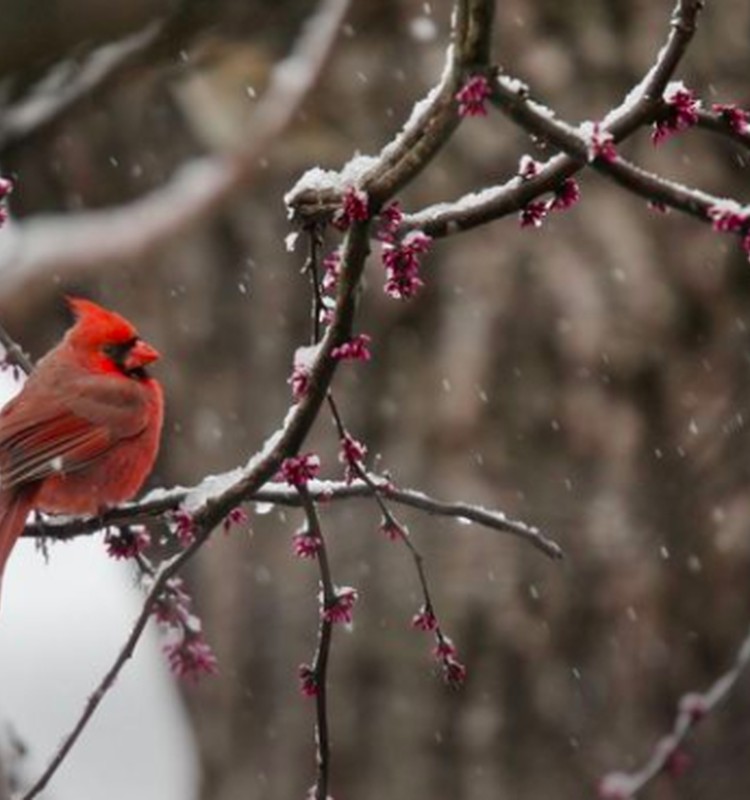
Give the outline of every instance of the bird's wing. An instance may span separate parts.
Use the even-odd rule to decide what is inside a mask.
[[[18,407],[15,414],[9,416],[0,426],[0,488],[9,489],[22,484],[42,479],[54,474],[69,473],[81,469],[97,459],[116,443],[108,428],[91,422],[65,410],[60,410],[54,415],[41,418],[37,415],[24,413],[25,409]]]

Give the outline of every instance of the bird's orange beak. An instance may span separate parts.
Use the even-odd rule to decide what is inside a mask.
[[[139,339],[128,352],[125,365],[127,369],[141,368],[159,359],[160,355],[157,350],[147,343]]]

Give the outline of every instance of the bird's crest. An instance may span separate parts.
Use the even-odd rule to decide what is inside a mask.
[[[91,344],[106,343],[114,344],[127,342],[136,338],[138,334],[133,325],[120,315],[102,307],[90,300],[78,297],[67,296],[66,299],[76,318],[76,324],[70,333],[77,341],[84,341]]]

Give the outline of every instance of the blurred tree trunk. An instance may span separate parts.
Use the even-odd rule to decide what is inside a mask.
[[[746,260],[703,226],[675,215],[664,219],[593,175],[584,182],[582,204],[536,231],[519,230],[510,220],[435,245],[426,270],[427,288],[416,302],[401,306],[380,294],[381,268],[373,257],[361,328],[373,335],[374,361],[342,370],[337,391],[348,422],[399,483],[503,508],[554,533],[569,554],[562,568],[517,543],[473,529],[405,514],[432,574],[438,607],[470,670],[465,691],[450,693],[432,675],[428,644],[408,627],[418,603],[416,578],[404,552],[377,537],[378,515],[370,503],[323,513],[337,577],[363,590],[356,626],[334,639],[332,716],[336,796],[466,798],[580,798],[604,771],[637,763],[668,726],[680,694],[703,686],[726,665],[746,624],[749,570],[747,432],[750,284]],[[401,124],[411,105],[438,76],[446,26],[443,8],[434,8],[437,40],[412,35],[423,3],[391,0],[369,10],[359,3],[332,67],[293,132],[268,155],[268,168],[247,196],[217,222],[172,245],[153,265],[106,266],[84,286],[70,286],[64,276],[40,279],[0,309],[11,330],[38,355],[62,328],[61,291],[89,291],[133,316],[164,353],[169,415],[155,484],[186,483],[242,463],[277,425],[286,406],[293,350],[307,340],[308,304],[301,254],[285,252],[286,218],[280,197],[302,171],[317,164],[336,168],[355,151],[375,151]],[[217,537],[192,567],[198,610],[221,659],[221,676],[185,690],[202,752],[205,800],[302,797],[313,773],[312,709],[296,690],[296,667],[313,654],[316,613],[316,569],[291,557],[290,534],[301,520],[291,513],[253,516],[251,532]],[[19,174],[18,212],[107,205],[160,184],[184,159],[222,140],[221,125],[252,125],[251,98],[306,9],[282,2],[275,10],[273,30],[258,28],[247,38],[198,37],[203,59],[140,74],[94,107],[82,108],[34,146],[17,148],[3,165]],[[669,4],[513,2],[500,7],[497,52],[545,101],[573,120],[601,116],[650,65],[668,24]],[[529,143],[496,115],[485,122],[470,119],[439,161],[402,199],[414,208],[511,175]],[[705,98],[743,101],[746,97],[750,8],[736,0],[706,9],[687,77]],[[701,732],[698,763],[681,781],[679,797],[744,800],[750,790],[746,759],[748,688],[713,727]],[[645,134],[627,153],[637,161],[728,194],[742,195],[748,168],[733,146],[690,134],[655,153]],[[337,469],[335,447],[324,417],[313,441],[330,473]],[[79,33],[59,30],[47,53],[66,52]],[[238,6],[228,2],[214,10],[226,29]],[[248,3],[243,31],[269,7]],[[125,25],[125,11],[106,22]],[[678,796],[665,784],[659,797]]]

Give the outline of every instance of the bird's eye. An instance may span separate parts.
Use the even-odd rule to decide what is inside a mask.
[[[124,342],[122,342],[105,344],[102,348],[103,353],[116,364],[121,365],[126,358],[130,350],[134,347],[138,340],[136,336]]]

